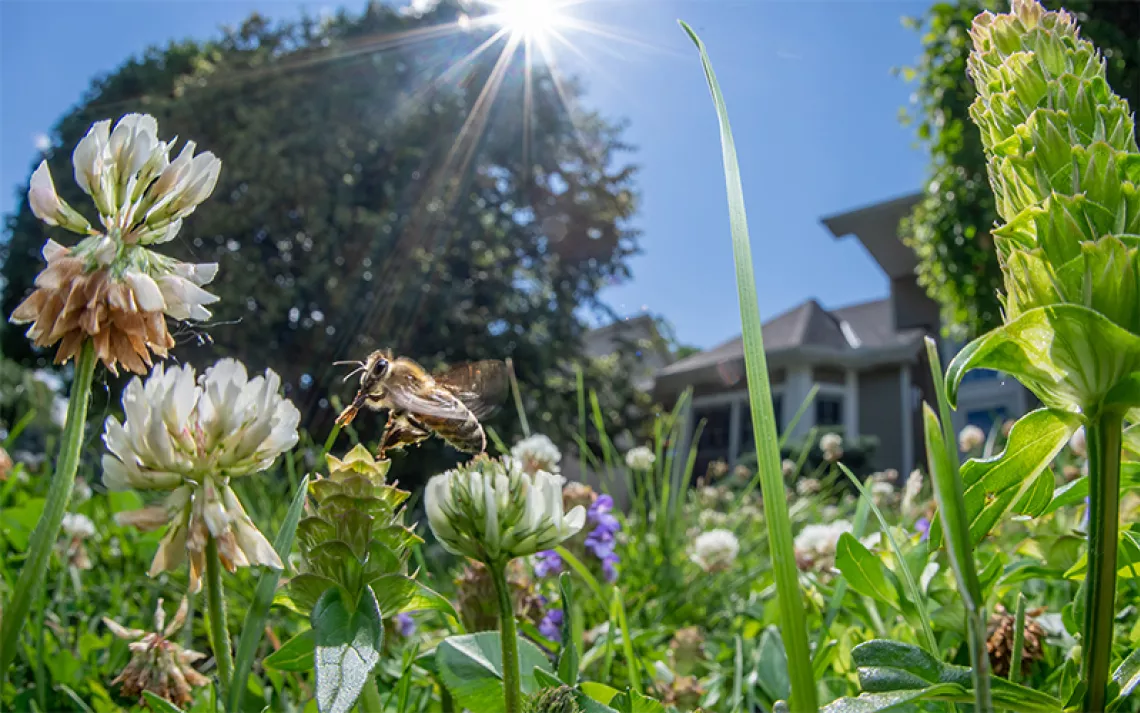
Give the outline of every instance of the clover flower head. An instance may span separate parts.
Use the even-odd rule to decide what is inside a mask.
[[[495,563],[551,549],[581,530],[586,520],[585,509],[580,506],[564,513],[560,477],[542,470],[532,474],[526,472],[514,458],[492,459],[484,457],[432,478],[427,485],[425,503],[430,526],[437,539],[448,551],[487,563]]]
[[[9,319],[15,324],[31,323],[27,335],[39,348],[58,344],[56,363],[64,363],[77,354],[85,341],[92,339],[97,357],[115,374],[120,364],[133,373],[145,374],[154,356],[165,357],[174,343],[164,318],[204,320],[212,316],[205,307],[218,299],[201,288],[215,277],[217,264],[187,264],[151,250],[151,246],[174,239],[183,222],[214,189],[222,163],[209,152],[194,156],[195,144],[189,141],[175,160],[169,161],[170,143],[159,140],[157,122],[149,115],[127,114],[112,127],[110,119],[95,123],[71,156],[75,181],[92,198],[102,226],[100,230],[58,196],[46,160],[32,174],[28,194],[29,206],[42,222],[84,236],[75,246],[69,248],[49,239],[42,250],[47,266],[35,279],[35,289],[16,309]]]
[[[143,692],[148,691],[180,707],[184,707],[192,701],[192,688],[208,685],[209,679],[191,667],[193,663],[206,657],[203,653],[185,649],[172,640],[185,623],[188,611],[188,604],[185,597],[170,624],[164,626],[163,600],[159,599],[157,607],[154,632],[125,627],[107,617],[103,618],[104,623],[116,637],[130,641],[131,659],[112,684],[121,684],[121,694],[126,697],[139,697],[141,702]]]
[[[986,437],[982,429],[977,426],[971,424],[966,426],[959,432],[958,439],[959,450],[964,453],[970,453],[981,447],[985,443]]]
[[[841,459],[843,455],[843,437],[836,433],[827,433],[820,438],[819,445],[825,460],[829,462],[835,462]]]
[[[542,434],[533,434],[517,443],[511,450],[511,456],[519,460],[524,471],[533,474],[541,470],[554,474],[559,473],[562,456],[561,452],[550,438]]]
[[[724,571],[730,568],[734,562],[739,552],[739,542],[737,538],[731,531],[723,529],[715,529],[703,533],[694,540],[692,555],[692,560],[705,571],[710,573]]]
[[[626,465],[632,470],[643,471],[650,470],[654,465],[656,461],[656,456],[652,450],[645,446],[639,446],[631,449],[626,453],[625,458]]]
[[[280,394],[280,378],[271,370],[250,379],[243,363],[224,358],[197,378],[191,365],[167,369],[159,365],[145,382],[135,377],[123,393],[124,422],[108,417],[103,438],[110,452],[103,457],[104,483],[109,490],[156,490],[170,493],[162,504],[117,514],[118,521],[149,531],[170,524],[151,565],[151,575],[178,567],[189,553],[191,591],[198,590],[205,560],[205,549],[210,536],[217,541],[222,564],[232,572],[238,567],[259,564],[282,569],[280,557],[246,513],[230,485],[230,479],[266,470],[298,441],[299,410]]]

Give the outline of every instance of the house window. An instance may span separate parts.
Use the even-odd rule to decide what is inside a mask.
[[[741,446],[738,458],[755,451],[755,442],[751,411],[749,401],[744,401],[741,406]],[[782,418],[783,396],[779,392],[772,395],[777,434],[781,436],[783,425]]]
[[[995,425],[999,425],[1009,418],[1009,410],[1004,406],[995,406],[995,407],[983,410],[974,410],[967,412],[966,420],[967,424],[977,426],[988,436]]]
[[[842,426],[844,422],[844,401],[841,395],[821,394],[816,396],[815,405],[815,426]]]
[[[973,369],[965,373],[961,380],[961,383],[989,381],[997,380],[1001,376],[999,372],[989,369]]]

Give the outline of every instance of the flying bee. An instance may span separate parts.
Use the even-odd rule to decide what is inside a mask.
[[[350,424],[362,407],[389,412],[379,451],[381,455],[387,450],[418,444],[434,433],[460,451],[471,453],[484,452],[486,445],[486,436],[480,421],[495,409],[507,391],[507,370],[504,362],[493,360],[461,364],[437,375],[432,375],[415,361],[404,357],[393,358],[391,352],[373,351],[364,362],[337,362],[357,366],[345,379],[361,372],[361,385],[352,403],[342,411],[337,420],[338,425]]]

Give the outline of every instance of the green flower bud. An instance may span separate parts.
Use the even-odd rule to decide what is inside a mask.
[[[555,688],[546,689],[536,694],[526,703],[526,713],[581,713],[581,709],[577,704],[574,690],[566,685]]]

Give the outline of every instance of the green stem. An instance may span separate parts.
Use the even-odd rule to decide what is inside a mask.
[[[211,642],[216,659],[219,683],[223,700],[231,684],[234,667],[227,628],[220,559],[218,554],[217,543],[213,536],[209,536],[207,541],[206,556],[206,578],[208,609],[208,618]]]
[[[504,713],[521,713],[522,709],[517,629],[509,587],[506,577],[506,562],[489,564],[488,568],[491,573],[499,604],[502,669],[504,692]]]
[[[93,344],[88,340],[82,348],[77,361],[56,469],[49,488],[43,513],[31,537],[27,558],[23,562],[11,599],[3,609],[3,622],[0,628],[0,677],[5,677],[15,658],[20,630],[28,615],[33,596],[46,575],[52,548],[58,538],[62,521],[73,489],[84,435],[88,408],[96,361]]]
[[[1013,683],[1018,683],[1021,674],[1024,645],[1024,634],[1026,619],[1027,600],[1023,593],[1019,593],[1016,606],[1015,617],[1014,634],[1011,652],[1011,664],[1008,678]]]
[[[1118,539],[1122,434],[1122,416],[1115,411],[1103,413],[1088,423],[1089,483],[1088,562],[1082,656],[1082,674],[1086,687],[1083,710],[1089,713],[1105,710],[1112,651]]]

